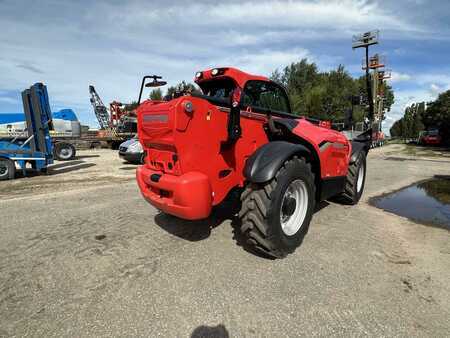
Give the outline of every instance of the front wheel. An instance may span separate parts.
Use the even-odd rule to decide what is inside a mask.
[[[68,143],[60,142],[62,143],[56,143],[54,147],[54,155],[57,160],[63,161],[72,160],[74,159],[76,154],[76,150],[74,146],[72,144]]]
[[[15,169],[16,171],[15,165],[13,161],[8,159],[0,159],[0,181],[2,180],[6,180],[13,179],[15,176]]]
[[[294,251],[301,243],[308,230],[313,213],[315,202],[315,192],[314,177],[310,164],[303,159],[295,157],[293,159],[286,161],[271,181],[263,184],[249,184],[241,195],[242,206],[239,215],[241,222],[241,231],[249,244],[256,250],[276,258],[281,258]]]
[[[358,203],[362,195],[364,189],[366,177],[366,153],[361,151],[355,162],[349,165],[348,172],[346,179],[345,189],[343,193],[339,196],[339,199],[342,203],[347,204],[354,205]]]

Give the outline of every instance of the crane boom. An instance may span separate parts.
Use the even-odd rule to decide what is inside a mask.
[[[97,93],[93,85],[90,85],[89,88],[90,97],[90,101],[93,107],[95,114],[100,126],[100,129],[105,130],[111,129],[110,128],[110,117],[108,111],[106,107]]]

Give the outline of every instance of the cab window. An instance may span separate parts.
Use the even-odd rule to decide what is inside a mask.
[[[234,81],[229,78],[220,78],[222,79],[217,79],[203,82],[199,84],[202,90],[203,95],[213,98],[220,99],[228,99],[232,93],[235,87]]]
[[[261,81],[249,81],[246,85],[242,97],[241,104],[245,110],[249,106],[252,110],[266,113],[269,112],[290,113],[290,108],[288,99],[283,89],[277,85],[273,83]]]

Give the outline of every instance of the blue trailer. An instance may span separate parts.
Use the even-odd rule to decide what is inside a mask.
[[[53,129],[52,122],[52,118],[46,86],[41,83],[36,83],[28,89],[22,92],[23,107],[27,124],[27,133],[28,137],[26,140],[17,138],[10,140],[0,139],[0,180],[14,179],[17,166],[21,169],[26,176],[27,163],[33,169],[42,172],[46,172],[48,165],[53,164],[53,151],[52,140],[50,136],[50,130]]]

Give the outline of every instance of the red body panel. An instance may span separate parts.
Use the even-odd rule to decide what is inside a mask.
[[[158,182],[152,182],[150,178],[152,174],[161,173],[141,165],[136,172],[138,184],[146,200],[159,209],[169,211],[173,214],[185,219],[200,219],[208,217],[211,211],[212,201],[211,185],[207,176],[199,172],[189,172],[181,176],[167,175],[163,175]],[[167,191],[167,194],[161,194],[161,190]]]
[[[184,96],[167,102],[147,100],[137,108],[139,139],[147,153],[145,164],[137,170],[137,181],[144,196],[151,204],[168,213],[187,219],[200,219],[208,216],[212,206],[221,203],[232,188],[244,185],[245,179],[243,173],[246,160],[257,149],[269,141],[264,126],[267,121],[266,116],[254,113],[241,112],[241,123],[242,135],[231,148],[221,146],[227,139],[227,125],[229,109],[216,106],[204,99],[190,96]],[[342,133],[314,125],[304,119],[299,119],[298,124],[292,132],[310,144],[317,153],[320,160],[320,177],[326,178],[346,175],[351,145]],[[240,88],[249,80],[254,79],[268,81],[268,78],[252,76],[234,69],[227,69],[227,77],[230,71]],[[194,108],[190,113],[184,108],[187,102],[191,102]],[[207,80],[210,75],[210,71],[204,71],[202,77]],[[161,175],[158,181],[150,179],[153,174]]]
[[[304,119],[300,119],[298,125],[293,131],[294,133],[312,145],[319,156],[320,162],[320,175],[322,179],[347,175],[349,159],[351,152],[351,144],[344,135],[334,130],[317,126]],[[325,142],[327,142],[321,147],[318,146]]]

